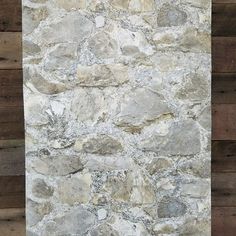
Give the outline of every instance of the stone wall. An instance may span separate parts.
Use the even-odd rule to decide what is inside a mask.
[[[199,235],[205,236],[210,235],[210,100],[211,59],[210,40],[211,4],[210,0],[23,0],[24,58],[24,85],[26,137],[27,213],[27,236],[52,236],[87,235],[94,236]]]

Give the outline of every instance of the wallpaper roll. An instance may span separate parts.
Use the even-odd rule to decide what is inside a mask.
[[[211,0],[23,0],[24,96],[26,132],[27,222],[27,236],[136,236],[169,235],[210,235],[210,145],[211,123],[210,95],[211,75]]]

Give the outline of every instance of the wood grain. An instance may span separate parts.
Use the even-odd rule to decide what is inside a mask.
[[[25,228],[26,228],[25,223],[25,212],[24,208],[11,208],[9,209],[0,209],[0,232],[2,236],[24,236],[26,235]]]
[[[236,173],[212,173],[212,205],[215,206],[225,206],[223,207],[230,206],[235,206],[236,208]]]
[[[18,32],[0,32],[0,69],[21,69],[22,65],[22,44],[21,40],[22,41],[21,37],[22,33]]]
[[[236,140],[236,118],[235,120],[236,114],[236,104],[215,104],[213,105],[212,106],[212,139],[215,140]]]
[[[235,15],[236,9],[236,4],[228,4],[222,3],[224,4],[213,4],[212,9],[212,35],[215,36],[235,36],[236,34],[236,13]]]
[[[25,205],[25,177],[23,176],[1,176],[0,179],[0,190],[1,188],[0,197],[0,209],[9,208],[23,208]]]
[[[236,0],[213,0],[212,3],[220,4],[224,3],[225,4],[236,3]]]
[[[236,102],[236,74],[232,73],[214,73],[212,77],[212,103],[217,104],[235,104]]]
[[[7,31],[11,32],[20,31],[22,30],[21,24],[22,20],[21,13],[21,0],[0,0],[0,31]]]
[[[219,172],[221,173],[226,172],[224,173],[236,172],[236,141],[212,141],[212,172],[215,173]]]
[[[236,208],[234,207],[212,207],[212,236],[235,236],[236,228]]]
[[[24,124],[21,122],[6,122],[4,123],[0,123],[0,139],[23,139],[24,137]]]
[[[218,73],[226,73],[224,72],[232,73],[236,72],[236,37],[213,37],[212,42],[212,55],[213,59],[212,64],[213,68],[213,72]]]

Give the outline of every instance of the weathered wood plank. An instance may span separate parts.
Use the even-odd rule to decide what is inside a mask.
[[[212,173],[223,172],[229,173],[230,172],[236,172],[236,141],[213,141],[212,144]]]
[[[222,207],[235,206],[236,208],[236,173],[212,173],[212,206],[224,206]]]
[[[236,228],[236,207],[212,207],[212,236],[235,236]]]
[[[18,32],[0,32],[0,69],[20,69],[22,66],[22,49],[21,37],[22,33]]]
[[[214,104],[212,107],[212,139],[215,140],[236,140],[236,118],[235,120],[236,114],[236,104]]]
[[[0,107],[0,128],[1,126],[1,125],[5,125],[2,123],[6,123],[18,122],[22,124],[23,126],[24,122],[24,113],[22,103],[21,106],[17,107],[18,106],[1,107],[1,104]],[[14,103],[15,105],[17,104],[15,103]]]
[[[0,190],[1,188],[0,195],[0,209],[7,208],[21,208],[25,206],[25,177],[23,176],[1,176],[0,179]]]
[[[6,236],[25,236],[26,234],[25,216],[25,212],[24,208],[11,208],[9,209],[1,209],[0,212],[0,229],[1,235]]]
[[[224,3],[220,4],[213,4],[212,11],[212,35],[215,36],[235,36],[236,34],[236,13],[235,15],[236,9],[236,4],[227,4]]]
[[[212,77],[212,103],[217,104],[235,104],[236,102],[236,74],[232,73],[225,73],[219,74],[221,73],[214,73]]]
[[[218,4],[225,3],[223,4],[227,4],[230,3],[228,4],[232,3],[236,3],[236,0],[214,0],[211,2]]]
[[[21,24],[22,20],[21,13],[21,0],[0,0],[0,31],[7,31],[11,32],[20,31],[22,30]]]
[[[0,123],[0,139],[23,139],[24,137],[24,124],[21,122],[7,122],[5,123]]]
[[[4,148],[0,148],[0,176],[14,176],[23,175],[25,174],[24,155],[25,155],[24,146],[20,147]]]
[[[212,41],[213,41],[212,47],[212,51],[213,63],[212,61],[213,68],[213,72],[218,73],[223,73],[225,72],[232,73],[236,72],[236,37],[213,37]]]

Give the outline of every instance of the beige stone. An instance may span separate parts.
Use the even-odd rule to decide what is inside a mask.
[[[68,10],[75,9],[82,9],[86,8],[86,0],[55,0],[56,3],[59,7],[64,8],[64,9],[70,11]]]

